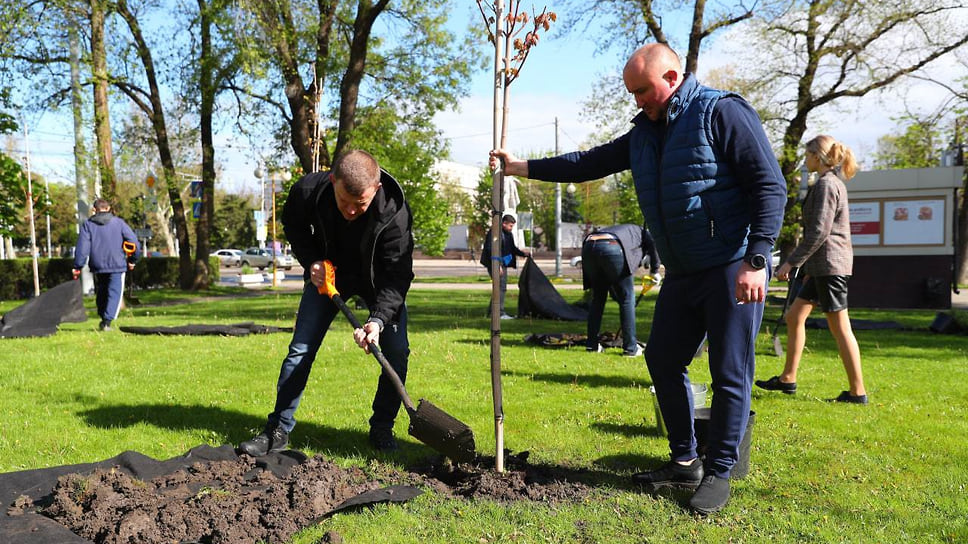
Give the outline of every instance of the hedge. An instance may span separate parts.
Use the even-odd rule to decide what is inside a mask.
[[[139,260],[134,270],[128,273],[125,283],[132,282],[137,288],[146,289],[162,287],[178,287],[178,257],[153,257]],[[0,300],[30,299],[34,293],[32,263],[30,258],[0,260]],[[44,291],[71,279],[73,262],[72,258],[61,258],[49,259],[38,259],[38,270],[40,289]],[[219,261],[217,257],[211,257],[209,261],[210,280],[213,285],[219,280]]]

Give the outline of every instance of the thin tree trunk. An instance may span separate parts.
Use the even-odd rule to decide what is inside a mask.
[[[194,274],[192,289],[205,289],[210,285],[208,257],[210,253],[211,226],[214,215],[214,193],[215,185],[214,146],[212,126],[215,100],[217,91],[215,81],[218,71],[212,50],[211,29],[212,23],[209,8],[204,0],[198,0],[200,19],[200,68],[199,72],[200,88],[200,132],[202,155],[202,181],[201,212],[196,225],[196,245]]]
[[[88,193],[86,160],[87,156],[83,134],[83,116],[82,112],[83,104],[82,91],[80,81],[80,48],[79,39],[76,29],[73,25],[68,28],[70,55],[71,85],[71,100],[73,117],[74,139],[74,152],[77,222],[78,228],[88,218],[91,205]]]
[[[957,244],[955,248],[956,256],[955,266],[956,270],[955,276],[957,284],[962,285],[968,284],[968,206],[966,206],[965,197],[968,192],[968,174],[966,174],[964,179],[963,186],[956,198],[954,202],[959,203],[957,218]]]
[[[320,135],[316,128],[318,121],[317,109],[326,75],[333,26],[338,2],[317,0],[319,19],[316,35],[316,54],[314,80],[307,88],[303,81],[299,61],[295,54],[299,47],[291,14],[287,3],[258,1],[253,4],[255,12],[267,35],[271,37],[275,55],[278,60],[284,84],[284,91],[289,108],[290,144],[304,173],[315,171],[321,165],[330,165],[331,156],[324,142],[318,139]]]
[[[500,277],[501,270],[499,260],[503,254],[501,228],[501,222],[503,195],[503,165],[491,175],[493,180],[492,199],[492,215],[490,235],[491,261],[489,265],[491,272],[492,285],[490,313],[491,323],[490,356],[493,407],[495,426],[495,470],[500,473],[504,471],[504,434],[503,389],[501,375],[501,315],[500,302],[501,298]],[[504,10],[503,0],[497,0],[494,5],[495,19],[494,41],[495,47],[494,78],[493,144],[496,149],[505,138],[503,132],[503,112],[507,106],[504,68],[507,55],[503,52],[504,40],[502,33]]]

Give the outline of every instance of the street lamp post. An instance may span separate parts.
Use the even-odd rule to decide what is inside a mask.
[[[267,177],[270,183],[271,199],[272,247],[271,251],[272,261],[272,286],[277,287],[277,277],[276,248],[277,244],[276,235],[276,205],[275,196],[277,191],[277,184],[279,181],[288,182],[292,176],[290,170],[272,171],[266,175],[260,164],[253,174],[262,181],[263,185],[262,198],[261,197],[263,218],[265,215],[265,181]],[[282,190],[279,186],[278,190]]]
[[[260,183],[260,200],[259,217],[256,224],[257,230],[257,239],[260,248],[264,248],[265,242],[265,236],[259,227],[264,227],[265,223],[265,171],[262,166],[265,161],[260,161],[253,173],[256,178]]]

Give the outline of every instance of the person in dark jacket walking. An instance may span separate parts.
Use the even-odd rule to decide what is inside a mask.
[[[668,433],[671,460],[659,469],[635,474],[634,480],[654,489],[671,486],[697,489],[688,503],[692,509],[704,515],[724,508],[730,496],[729,476],[739,457],[739,445],[748,425],[754,365],[755,340],[761,323],[768,280],[769,255],[781,227],[786,196],[786,184],[756,111],[738,95],[700,85],[694,74],[684,73],[677,54],[665,44],[653,43],[641,47],[630,56],[623,71],[624,84],[641,110],[628,133],[592,149],[539,160],[520,160],[504,149],[492,150],[490,166],[495,170],[503,159],[506,174],[564,183],[592,181],[630,168],[640,206],[667,273],[657,300],[645,356]],[[699,458],[693,425],[693,398],[687,367],[707,334],[713,397],[705,463]]]
[[[133,269],[140,256],[140,248],[136,235],[126,222],[112,213],[110,201],[98,197],[93,204],[94,214],[81,225],[75,250],[72,274],[75,279],[79,278],[83,268],[87,263],[93,275],[97,311],[100,318],[99,330],[108,331],[113,320],[117,318],[121,303],[126,272]]]
[[[502,217],[501,248],[500,256],[495,258],[499,261],[500,293],[499,309],[501,319],[513,319],[513,317],[505,312],[505,299],[507,287],[507,268],[516,268],[516,257],[530,257],[530,253],[519,249],[516,245],[513,234],[513,230],[516,220],[512,215],[507,214]],[[485,240],[481,254],[480,262],[491,276],[492,246],[490,233]]]
[[[590,352],[603,352],[604,348],[598,341],[605,304],[610,291],[619,303],[623,350],[623,356],[640,357],[644,350],[637,340],[635,320],[635,297],[634,274],[643,260],[643,255],[648,255],[653,278],[658,277],[660,264],[652,237],[642,225],[620,224],[597,229],[584,239],[582,250],[583,287],[592,291],[592,295],[587,323],[587,339],[586,350]]]
[[[406,381],[409,351],[406,296],[413,279],[413,258],[412,215],[399,182],[379,167],[375,159],[366,151],[353,150],[337,158],[331,171],[306,174],[291,188],[282,213],[284,229],[295,256],[304,269],[304,286],[291,341],[278,378],[276,402],[262,433],[239,445],[239,451],[252,456],[260,456],[286,448],[296,421],[294,415],[303,394],[316,355],[330,325],[340,311],[333,301],[317,289],[325,283],[322,261],[330,260],[336,268],[336,287],[345,300],[358,294],[369,308],[369,317],[360,329],[354,330],[354,340],[365,350],[371,341],[377,343],[401,380]],[[389,379],[381,373],[372,405],[372,415],[369,419],[369,442],[376,450],[395,450],[398,446],[392,429],[402,401]]]

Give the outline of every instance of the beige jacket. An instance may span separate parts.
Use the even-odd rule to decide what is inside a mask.
[[[827,171],[808,192],[802,206],[803,239],[787,259],[790,264],[801,268],[801,274],[808,274],[812,276],[851,275],[853,256],[851,238],[847,191],[844,182],[832,171]]]

